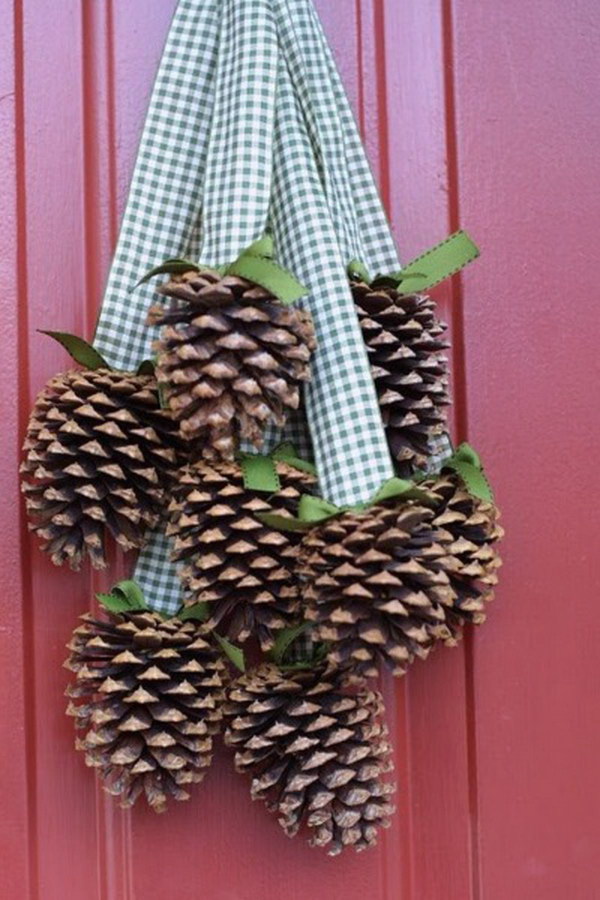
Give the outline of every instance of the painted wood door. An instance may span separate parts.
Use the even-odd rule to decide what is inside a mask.
[[[261,808],[251,804],[244,780],[231,777],[226,753],[194,800],[159,817],[144,809],[123,814],[98,788],[72,747],[71,725],[63,715],[64,642],[100,579],[56,570],[39,553],[25,531],[16,475],[21,437],[33,397],[47,377],[66,366],[63,353],[34,332],[37,327],[91,333],[126,193],[151,82],[176,0],[5,0],[0,6],[1,385],[3,534],[0,548],[2,791],[0,897],[7,900],[196,900],[294,900],[331,897],[352,900],[596,900],[600,895],[597,853],[600,805],[598,683],[600,566],[597,448],[600,439],[597,293],[600,271],[595,235],[599,210],[598,120],[600,8],[595,0],[536,0],[317,0],[357,116],[405,259],[462,225],[482,244],[483,259],[436,294],[452,328],[454,381],[453,430],[479,447],[496,486],[508,533],[501,590],[486,627],[454,651],[440,651],[396,685],[386,684],[400,790],[395,823],[375,852],[332,860],[285,838]]]

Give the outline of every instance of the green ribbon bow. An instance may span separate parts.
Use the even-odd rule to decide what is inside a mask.
[[[488,502],[493,502],[494,498],[492,489],[484,473],[480,457],[468,443],[463,442],[456,449],[451,458],[443,463],[443,469],[451,469],[459,474],[468,490],[473,496]]]
[[[277,529],[294,531],[299,530],[306,530],[329,519],[347,512],[361,512],[380,502],[394,498],[414,499],[430,505],[432,501],[431,494],[411,481],[393,477],[384,482],[378,490],[368,501],[351,506],[338,506],[323,498],[306,494],[302,495],[298,508],[298,517],[287,517],[272,513],[258,513],[257,517],[266,524]]]
[[[480,255],[480,251],[465,231],[460,230],[411,261],[400,271],[386,275],[377,275],[372,283],[366,266],[357,260],[352,260],[347,267],[350,277],[357,277],[375,288],[387,286],[404,289],[404,282],[408,282],[407,289],[414,294],[429,289],[459,271]]]
[[[179,274],[191,270],[200,271],[209,269],[223,275],[236,275],[263,287],[276,297],[285,305],[289,305],[308,293],[308,289],[302,284],[287,270],[273,260],[273,242],[271,237],[267,235],[248,246],[232,263],[215,268],[180,258],[169,259],[152,269],[137,283],[136,287],[146,282],[153,277],[160,274]]]
[[[298,469],[316,475],[316,469],[312,464],[298,457],[292,442],[281,442],[270,454],[266,455],[247,453],[239,453],[239,459],[243,475],[244,485],[247,489],[270,493],[274,493],[280,490],[280,481],[277,471],[276,463],[281,460]]]

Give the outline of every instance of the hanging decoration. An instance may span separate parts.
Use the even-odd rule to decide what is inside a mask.
[[[225,743],[235,749],[235,769],[251,776],[251,797],[265,802],[267,808],[277,813],[279,823],[288,836],[293,837],[304,824],[310,832],[309,844],[327,847],[330,855],[336,855],[348,846],[360,850],[375,844],[379,827],[388,827],[394,808],[389,799],[395,788],[386,775],[392,770],[391,751],[383,721],[383,701],[380,693],[364,686],[357,690],[349,687],[342,672],[319,664],[311,668],[282,669],[275,665],[264,664],[241,676],[229,686],[225,707]]]
[[[256,516],[264,512],[291,517],[302,494],[313,489],[316,480],[313,469],[300,461],[248,455],[238,462],[200,460],[181,471],[169,506],[170,520],[167,532],[173,539],[173,561],[184,564],[178,569],[185,593],[185,603],[205,602],[209,613],[209,624],[220,629],[236,642],[243,642],[255,635],[264,651],[272,646],[276,632],[291,625],[301,614],[301,598],[295,565],[301,536],[269,527]],[[266,478],[262,464],[267,462]]]
[[[76,729],[82,733],[75,745],[85,753],[86,764],[96,769],[107,791],[119,798],[122,807],[131,807],[141,795],[156,812],[164,812],[169,799],[188,800],[191,785],[202,781],[212,758],[213,737],[220,729],[226,672],[226,667],[215,644],[211,644],[205,627],[184,612],[178,617],[167,619],[147,608],[143,595],[134,582],[126,581],[116,586],[111,594],[98,596],[104,610],[97,615],[85,613],[69,644],[70,655],[64,666],[75,673],[75,681],[66,689],[70,700],[67,713],[74,718]]]
[[[182,434],[196,442],[204,457],[232,459],[243,439],[258,448],[263,445],[265,424],[271,423],[283,429],[289,412],[298,408],[300,401],[300,384],[309,378],[309,358],[316,345],[310,314],[289,305],[307,292],[305,288],[272,260],[272,240],[264,238],[250,247],[222,273],[178,260],[168,261],[150,272],[150,276],[169,271],[172,279],[158,289],[159,294],[176,301],[166,310],[162,304],[154,305],[149,312],[148,324],[165,326],[155,344],[157,377],[163,388],[168,406],[179,423]]]
[[[142,547],[148,533],[164,518],[169,489],[176,471],[184,458],[184,447],[172,418],[161,409],[156,379],[145,364],[136,372],[121,372],[111,369],[94,349],[75,336],[53,334],[86,368],[68,371],[51,379],[37,398],[29,422],[24,448],[26,456],[21,468],[30,527],[41,540],[42,547],[57,565],[67,561],[71,568],[78,569],[83,558],[88,557],[95,568],[106,567],[105,537],[108,533],[124,551]]]
[[[51,379],[36,400],[27,431],[22,472],[30,526],[55,564],[105,566],[110,538],[123,550],[140,550],[132,575],[92,602],[68,644],[69,706],[85,761],[125,808],[142,798],[159,813],[173,800],[187,800],[208,770],[220,728],[236,769],[290,837],[301,833],[331,854],[371,847],[393,814],[392,758],[382,697],[372,681],[385,668],[399,676],[436,646],[456,644],[466,626],[482,624],[497,581],[499,516],[480,458],[467,443],[452,449],[444,415],[450,399],[444,328],[428,290],[479,256],[466,232],[457,232],[400,269],[393,240],[337,73],[310,0],[180,0],[160,66],[93,346],[72,335],[50,331],[78,365]]]

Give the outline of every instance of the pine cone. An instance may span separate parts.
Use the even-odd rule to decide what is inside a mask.
[[[160,382],[164,383],[169,405],[185,437],[200,441],[204,456],[232,459],[241,438],[259,448],[262,444],[264,428],[269,422],[283,428],[289,411],[299,408],[299,384],[309,379],[309,358],[316,345],[310,315],[302,310],[284,305],[265,289],[237,276],[222,277],[210,270],[200,272],[190,271],[174,277],[158,291],[176,301],[169,310],[158,304],[149,311],[148,324],[166,326],[155,346],[158,355],[157,374]]]
[[[426,658],[433,643],[432,629],[445,623],[445,607],[451,604],[453,595],[449,576],[441,565],[446,551],[439,541],[431,509],[417,503],[388,501],[363,511],[346,513],[312,529],[304,537],[299,553],[298,575],[306,583],[303,595],[308,605],[304,617],[316,623],[311,633],[316,641],[331,642],[329,657],[331,664],[350,669],[359,677],[374,677],[378,674],[377,663],[380,658],[398,675],[403,674],[415,657]]]
[[[466,490],[461,478],[457,473],[449,471],[441,476],[422,482],[421,486],[431,491],[438,500],[438,506],[434,515],[433,524],[447,553],[442,566],[449,577],[453,595],[453,604],[445,608],[446,618],[445,624],[433,632],[435,637],[441,638],[447,645],[454,645],[460,637],[463,625],[467,623],[478,625],[483,623],[486,617],[485,606],[494,598],[494,588],[498,580],[497,570],[502,562],[495,545],[503,537],[504,531],[498,523],[499,511],[493,503],[476,498]]]
[[[483,607],[491,597],[500,560],[493,545],[502,536],[495,507],[468,494],[456,472],[420,483],[431,494],[432,508],[415,501],[387,501],[361,512],[345,514],[307,532],[299,551],[298,576],[306,582],[304,597],[309,604],[304,616],[316,624],[311,633],[315,640],[331,642],[329,662],[352,671],[356,677],[375,677],[379,659],[389,666],[395,675],[402,675],[415,657],[426,658],[437,639],[454,645],[464,622],[480,623],[484,620]]]
[[[73,569],[78,569],[86,553],[95,569],[105,567],[104,537],[107,530],[124,550],[142,547],[146,530],[156,526],[166,506],[165,493],[180,460],[182,444],[171,416],[160,408],[156,380],[152,377],[100,369],[67,372],[51,379],[37,398],[29,423],[24,448],[26,456],[20,471],[26,476],[22,486],[31,520],[30,528],[42,538],[42,547],[58,566],[67,560]]]
[[[326,847],[331,856],[349,846],[361,850],[376,843],[378,828],[388,826],[393,809],[389,798],[395,787],[382,778],[392,767],[386,727],[381,721],[383,706],[381,695],[362,686],[353,690],[346,685],[341,673],[321,668],[283,673],[274,665],[263,665],[239,678],[230,688],[225,706],[225,743],[235,749],[236,771],[252,775],[251,796],[264,801],[269,809],[279,814],[279,821],[288,836],[294,836],[303,824],[312,832],[309,844]]]
[[[428,296],[417,294],[404,294],[392,287],[384,286],[373,288],[361,281],[352,281],[352,291],[371,366],[390,450],[402,477],[409,477],[418,469],[424,467],[430,454],[428,439],[445,431],[445,407],[449,405],[447,359],[441,352],[449,346],[441,337],[447,327],[435,316],[436,303]]]
[[[84,623],[75,630],[68,647],[72,653],[64,666],[77,673],[75,682],[66,691],[72,699],[66,712],[75,718],[75,727],[86,731],[85,736],[76,740],[76,746],[85,752],[87,765],[96,768],[108,792],[119,797],[123,807],[131,807],[144,792],[148,803],[157,812],[164,812],[169,795],[177,800],[189,799],[186,785],[202,780],[211,761],[213,735],[219,730],[224,689],[225,667],[216,650],[208,644],[197,622],[163,619],[153,612],[108,614],[108,619],[97,619],[88,614],[81,617]]]
[[[179,572],[190,604],[205,600],[210,606],[209,624],[238,642],[244,642],[251,634],[257,636],[264,650],[272,646],[274,632],[291,624],[299,609],[299,594],[294,571],[300,535],[296,532],[283,532],[272,529],[256,518],[256,513],[273,512],[284,516],[294,514],[301,494],[310,491],[315,481],[314,476],[282,462],[275,463],[282,488],[274,495],[245,488],[241,467],[238,463],[223,461],[199,461],[187,467],[180,473],[169,509],[170,521],[167,533],[174,537],[173,561],[186,563]]]

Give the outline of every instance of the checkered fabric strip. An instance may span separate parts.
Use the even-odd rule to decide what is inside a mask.
[[[393,472],[366,352],[348,284],[346,269],[350,249],[336,232],[329,205],[320,181],[317,164],[298,96],[294,91],[286,59],[283,53],[279,73],[271,221],[278,259],[309,287],[311,295],[303,302],[311,309],[317,336],[318,348],[311,365],[312,377],[305,394],[307,412],[321,492],[336,503],[347,504],[365,500]]]
[[[244,248],[263,234],[267,225],[271,184],[275,103],[279,49],[270,0],[254,0],[249,4],[233,0],[223,0],[221,11],[221,37],[217,65],[212,127],[206,166],[203,201],[202,244],[202,259],[210,265],[218,265],[234,260]]]
[[[195,223],[196,232],[201,238],[201,258],[209,265],[218,265],[234,259],[242,249],[264,233],[267,224],[271,191],[272,150],[278,58],[278,42],[269,0],[253,0],[251,10],[235,0],[223,0],[219,8],[219,27],[218,48],[212,73],[198,72],[199,80],[204,76],[213,95],[211,123],[204,152],[198,158],[196,147],[187,147],[189,167],[203,167],[201,221]],[[175,612],[182,603],[181,587],[174,565],[169,562],[170,541],[158,531],[139,555],[135,576],[152,605],[164,612]],[[278,434],[272,433],[271,443],[278,441]]]
[[[131,369],[150,354],[156,331],[145,325],[146,314],[154,298],[154,286],[146,284],[132,290],[140,277],[159,261],[174,256],[199,257],[201,243],[202,201],[214,105],[221,18],[222,0],[180,0],[173,19],[155,82],[140,143],[127,203],[99,317],[94,344],[110,363],[118,368]],[[182,602],[181,586],[170,558],[170,541],[158,530],[152,535],[138,559],[134,576],[144,591],[150,606],[166,614],[175,614]]]
[[[350,254],[347,260],[358,258],[374,271],[397,271],[400,266],[394,241],[341,79],[317,14],[310,0],[272,0],[276,9],[280,41],[285,50],[294,86],[302,105],[324,189],[329,203],[337,233]]]
[[[430,439],[429,444],[430,453],[425,470],[427,474],[435,474],[440,471],[445,461],[451,457],[453,453],[452,443],[448,434],[441,434]]]
[[[147,284],[133,290],[135,283],[158,261],[177,255],[197,256],[199,252],[202,194],[214,100],[214,82],[216,76],[221,0],[180,0],[167,40],[156,79],[139,148],[127,203],[99,317],[94,343],[98,350],[117,368],[131,368],[148,356],[156,331],[145,326],[145,318],[154,296],[154,287]]]
[[[284,433],[308,456],[311,437],[323,495],[341,504],[363,501],[393,472],[365,350],[347,283],[346,264],[351,257],[361,258],[372,271],[399,269],[394,243],[337,70],[310,0],[257,0],[243,5],[236,0],[179,0],[152,95],[121,230],[96,333],[95,346],[117,367],[130,368],[149,355],[153,332],[143,323],[154,293],[152,285],[131,289],[143,273],[165,257],[186,255],[213,265],[229,261],[263,232],[267,223],[273,231],[277,258],[311,289],[303,302],[313,313],[319,344],[305,401],[310,437],[302,410],[290,422]],[[157,531],[138,559],[135,575],[153,608],[174,614],[182,602],[181,588],[169,556],[169,540]],[[267,435],[267,449],[283,437],[272,428]]]

